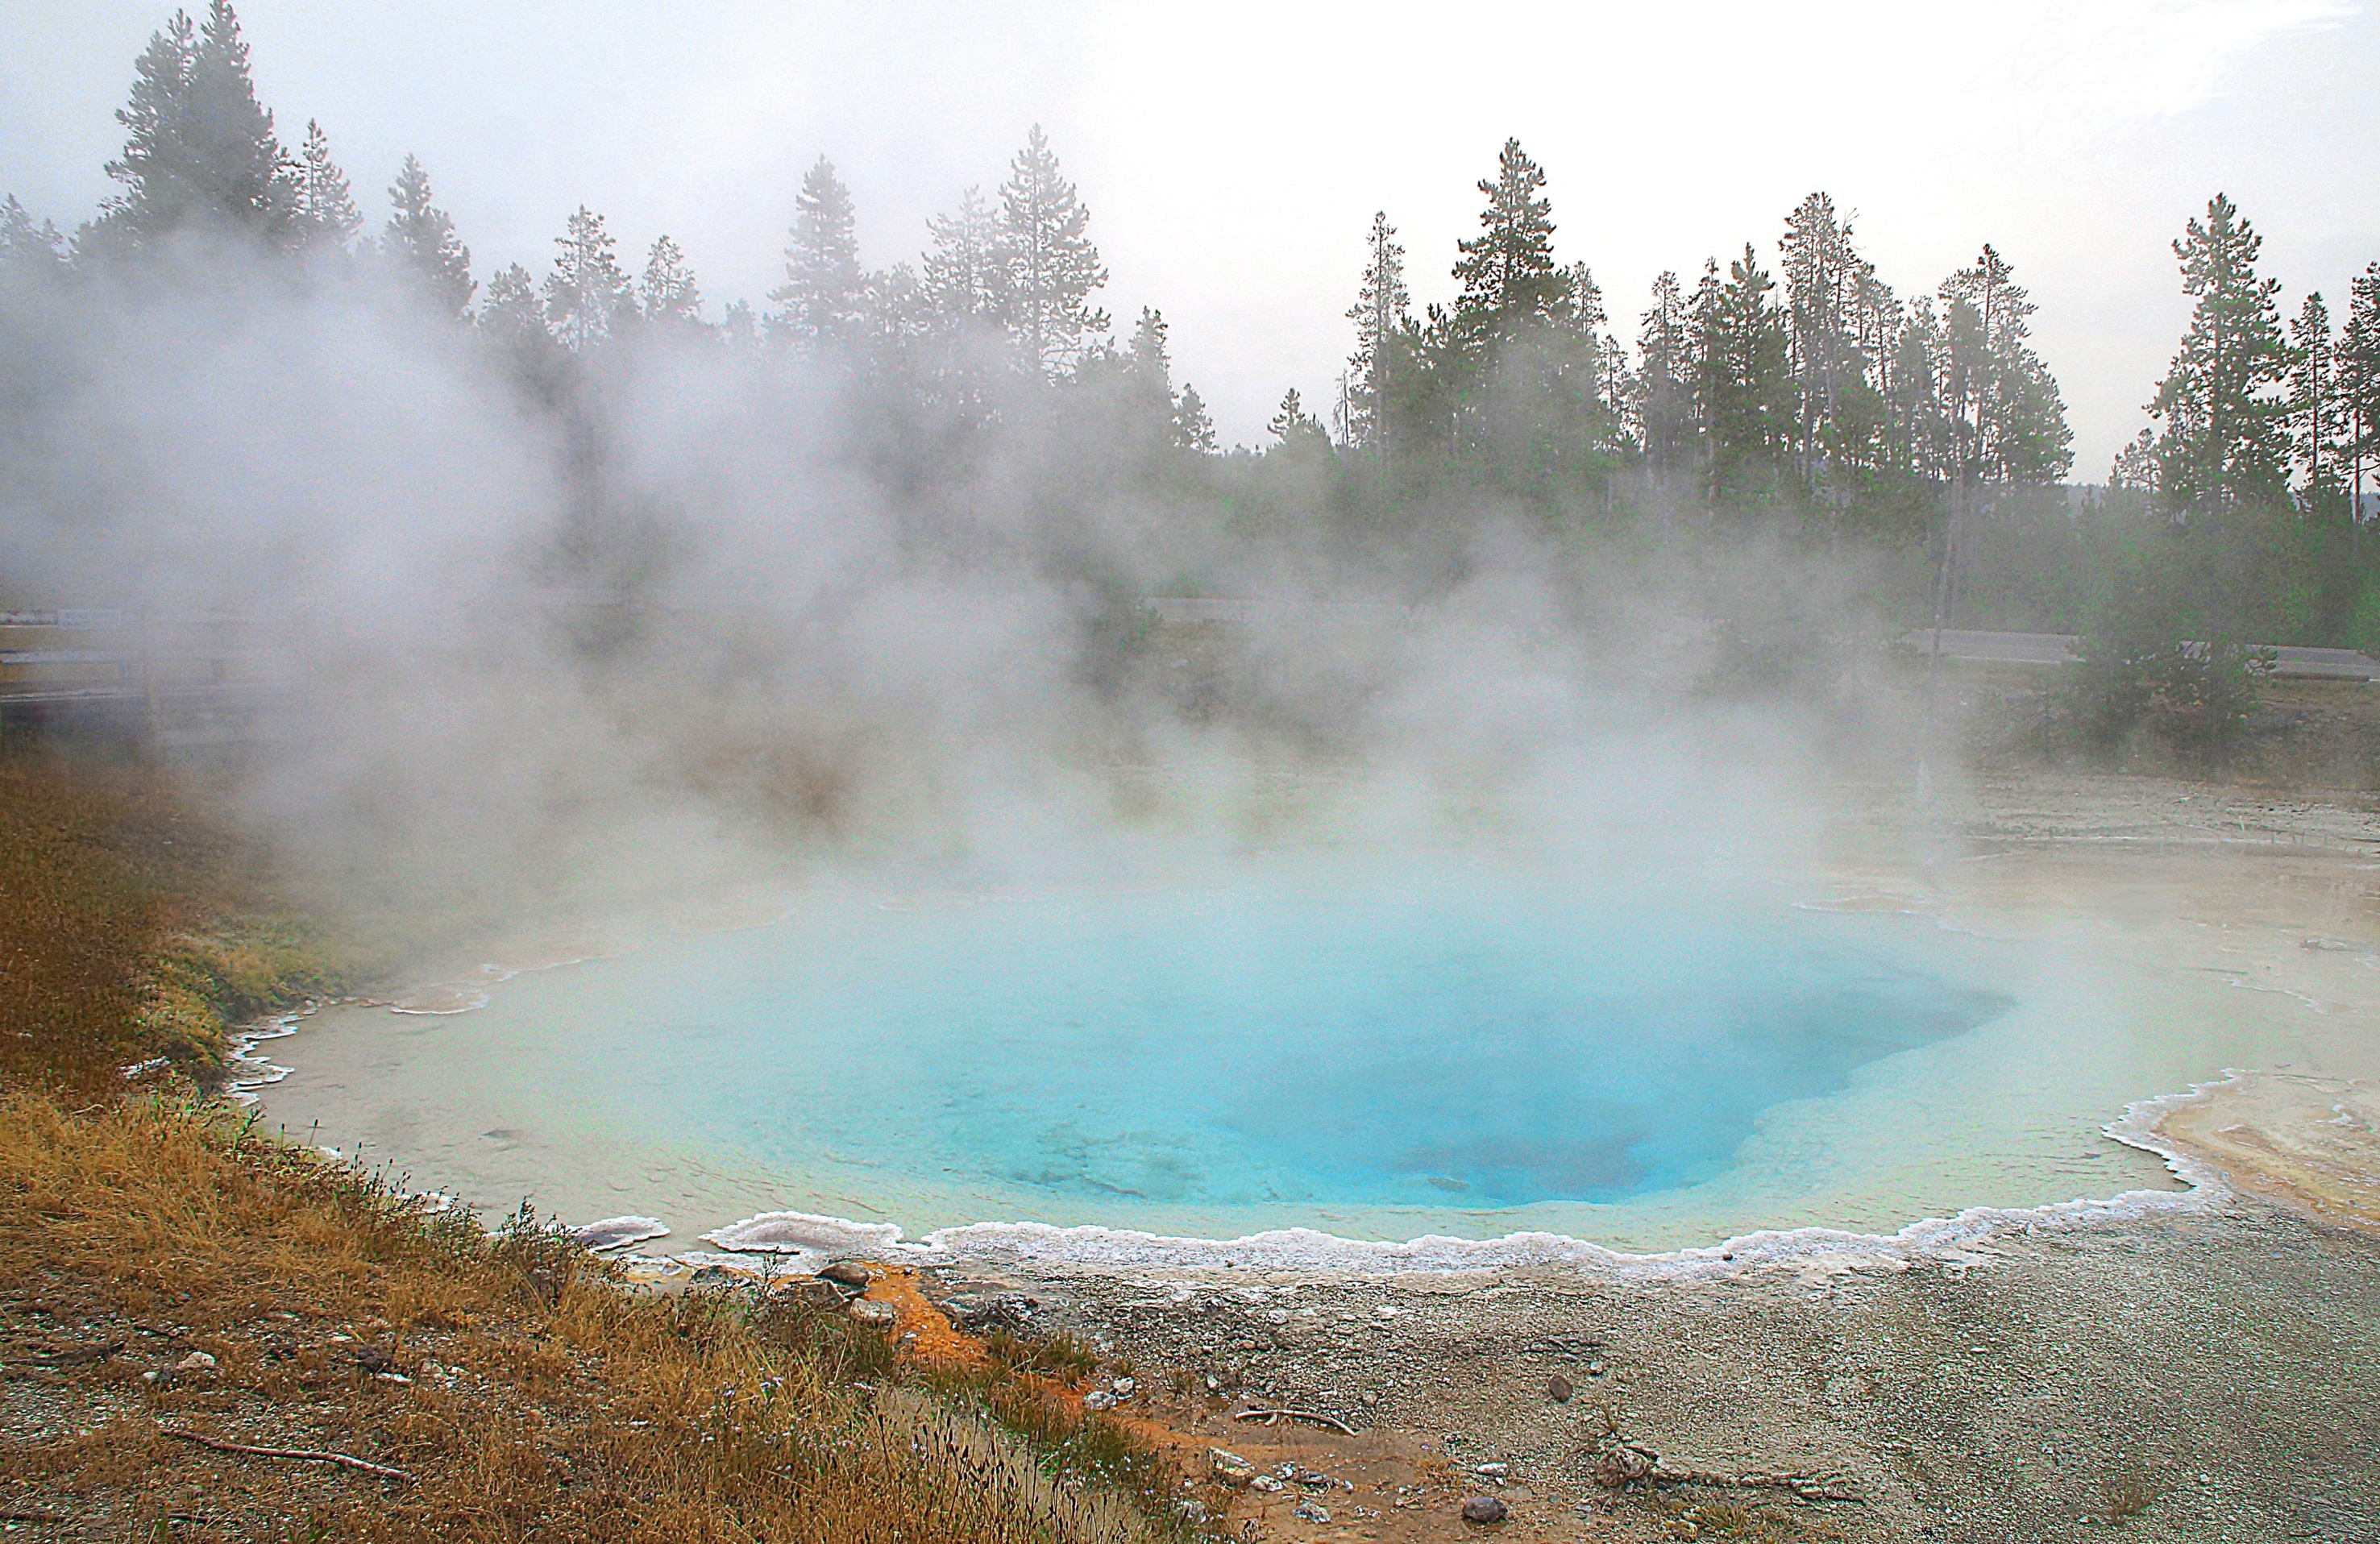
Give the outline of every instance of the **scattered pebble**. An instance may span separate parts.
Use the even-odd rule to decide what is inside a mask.
[[[1566,1377],[1557,1374],[1548,1380],[1548,1395],[1556,1403],[1566,1403],[1572,1398],[1574,1392],[1572,1384]]]
[[[893,1305],[860,1299],[851,1303],[846,1311],[851,1318],[865,1327],[880,1330],[890,1330],[897,1323],[898,1313]]]
[[[1509,1515],[1509,1509],[1500,1499],[1485,1495],[1468,1498],[1461,1504],[1460,1514],[1465,1522],[1475,1524],[1497,1524],[1505,1521]]]
[[[192,1374],[214,1371],[218,1367],[217,1359],[210,1354],[202,1351],[192,1351],[176,1363],[173,1371],[181,1374]]]
[[[1295,1516],[1309,1523],[1323,1524],[1330,1521],[1330,1513],[1311,1500],[1300,1500],[1293,1510]]]

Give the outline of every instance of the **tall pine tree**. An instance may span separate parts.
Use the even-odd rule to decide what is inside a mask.
[[[2359,526],[2363,520],[2366,477],[2380,456],[2380,262],[2374,262],[2351,280],[2350,311],[2340,351],[2340,391],[2345,406],[2349,486],[2352,517]]]
[[[786,281],[768,296],[783,309],[770,319],[773,331],[797,344],[811,348],[834,348],[854,343],[861,330],[868,279],[859,259],[853,199],[830,161],[822,154],[807,173],[795,198],[795,213],[783,253]]]
[[[296,237],[301,248],[312,250],[331,250],[344,253],[350,250],[363,229],[364,220],[354,201],[346,176],[331,158],[327,139],[318,122],[310,120],[294,170],[294,214]]]
[[[2327,514],[2342,502],[2345,468],[2341,446],[2345,437],[2336,343],[2328,308],[2319,291],[2308,294],[2289,327],[2291,347],[2288,382],[2289,431],[2295,459],[2304,477],[2301,505],[2310,513]]]
[[[583,352],[609,339],[630,296],[630,284],[614,255],[615,240],[605,229],[603,217],[581,205],[568,219],[565,235],[555,239],[558,250],[554,267],[541,286],[546,320],[552,334],[573,352]]]
[[[476,283],[470,273],[470,253],[459,239],[450,216],[433,203],[431,185],[419,159],[408,153],[388,192],[393,211],[381,237],[381,252],[394,262],[402,280],[415,289],[441,316],[467,319]]]
[[[1557,264],[1553,253],[1554,226],[1549,200],[1539,193],[1547,182],[1545,171],[1525,154],[1517,139],[1508,139],[1500,154],[1498,176],[1476,184],[1488,201],[1480,215],[1481,233],[1459,244],[1453,276],[1461,286],[1451,315],[1455,332],[1472,342],[1511,341],[1561,319],[1571,300],[1572,275]]]
[[[1036,123],[1029,131],[1027,144],[1012,159],[1010,178],[1001,189],[998,249],[1002,273],[1002,314],[1024,358],[1046,377],[1053,378],[1082,355],[1089,339],[1109,330],[1109,317],[1088,302],[1109,276],[1087,233],[1088,214],[1074,184],[1064,178],[1043,129]]]
[[[638,286],[639,310],[643,322],[671,335],[692,336],[705,331],[700,317],[702,302],[696,278],[677,244],[665,234],[658,237],[650,247]]]
[[[1350,445],[1385,456],[1391,449],[1391,397],[1403,364],[1404,335],[1412,300],[1404,275],[1404,248],[1395,240],[1396,231],[1383,211],[1377,212],[1366,237],[1366,263],[1356,299],[1346,315],[1356,326],[1356,346],[1349,359],[1347,438]]]
[[[927,301],[938,317],[948,322],[999,317],[1005,278],[999,249],[1000,227],[995,213],[985,201],[978,187],[966,188],[956,213],[929,219],[930,248],[922,260],[921,286]]]
[[[2159,440],[2159,480],[2162,495],[2177,514],[2221,514],[2246,505],[2274,505],[2285,501],[2288,483],[2287,402],[2280,393],[2289,356],[2277,310],[2278,281],[2256,275],[2262,239],[2227,197],[2218,193],[2174,244],[2188,295],[2195,300],[2191,324],[2148,411],[2163,426]]]
[[[124,152],[105,169],[126,190],[107,202],[86,244],[94,251],[134,251],[184,229],[230,234],[278,249],[296,244],[296,166],[274,135],[273,116],[255,97],[248,50],[230,0],[212,0],[203,22],[194,26],[187,13],[178,12],[136,60],[136,79],[128,103],[116,115],[129,134]]]

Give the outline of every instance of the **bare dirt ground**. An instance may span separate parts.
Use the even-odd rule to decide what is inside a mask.
[[[1511,1511],[1500,1532],[1523,1538],[1794,1538],[1997,1541],[2093,1538],[2113,1523],[2147,1540],[2380,1539],[2380,1250],[2371,1239],[2246,1201],[2215,1215],[1998,1240],[1963,1258],[1874,1272],[1778,1270],[1733,1281],[1645,1287],[1548,1272],[1387,1280],[1050,1275],[1005,1285],[1038,1298],[1038,1321],[1110,1346],[1152,1392],[1127,1404],[1174,1433],[1193,1462],[1219,1445],[1265,1469],[1285,1463],[1345,1485],[1241,1492],[1230,1518],[1282,1538],[1419,1540],[1479,1535],[1457,1510],[1467,1496],[1494,1495]],[[1597,1482],[1596,1457],[1613,1426],[1667,1466],[1736,1477],[1795,1476],[1863,1501],[1807,1500],[1779,1486],[1607,1489]],[[1360,1433],[1233,1420],[1238,1409],[1283,1407],[1333,1416]],[[1329,1521],[1301,1519],[1294,1508],[1307,1499]]]

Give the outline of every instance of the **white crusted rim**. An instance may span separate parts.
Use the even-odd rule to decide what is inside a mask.
[[[1272,1230],[1227,1240],[1168,1236],[1130,1229],[1026,1222],[978,1222],[937,1229],[917,1242],[906,1241],[900,1227],[791,1210],[763,1212],[702,1234],[703,1240],[732,1255],[868,1256],[929,1263],[955,1263],[972,1259],[1094,1268],[1196,1271],[1222,1269],[1367,1274],[1447,1273],[1562,1265],[1621,1280],[1652,1282],[1730,1277],[1771,1266],[1820,1263],[1889,1267],[1922,1259],[1949,1258],[2004,1232],[2082,1228],[2166,1212],[2204,1210],[2228,1202],[2233,1192],[2216,1171],[2182,1152],[2155,1130],[2164,1114],[2240,1076],[2228,1068],[2222,1077],[2181,1093],[2136,1101],[2101,1129],[2113,1140],[2158,1156],[2185,1189],[2126,1191],[2107,1199],[2082,1198],[2028,1208],[1973,1207],[1948,1218],[1925,1218],[1888,1235],[1819,1227],[1758,1231],[1706,1247],[1635,1255],[1555,1233],[1520,1232],[1486,1241],[1429,1234],[1404,1242],[1350,1240],[1308,1228]]]

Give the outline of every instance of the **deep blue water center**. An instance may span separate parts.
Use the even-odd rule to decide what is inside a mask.
[[[1497,1208],[1545,1201],[1609,1201],[1698,1182],[1723,1171],[1767,1107],[1841,1088],[1858,1066],[1969,1030],[2007,1009],[2007,998],[1933,979],[1876,946],[1877,920],[1760,907],[1726,914],[1590,904],[1544,886],[1461,876],[1430,885],[1267,881],[904,906],[856,900],[810,906],[772,927],[658,949],[586,974],[585,1051],[614,1092],[766,1163],[832,1174],[856,1192],[873,1174],[908,1177],[1029,1206],[1032,1196],[1218,1209],[1297,1204]]]

